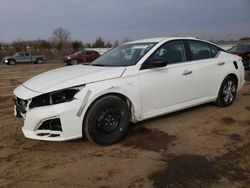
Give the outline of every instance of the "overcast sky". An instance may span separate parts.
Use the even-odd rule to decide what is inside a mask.
[[[0,0],[0,41],[8,42],[19,39],[30,40],[39,38],[44,39],[50,38],[54,29],[60,27],[65,28],[70,30],[72,39],[78,39],[84,42],[93,42],[99,35],[105,40],[109,40],[112,42],[117,39],[121,40],[125,37],[136,39],[152,37],[171,36],[192,36],[201,37],[207,39],[236,39],[247,36],[250,37],[250,0]]]

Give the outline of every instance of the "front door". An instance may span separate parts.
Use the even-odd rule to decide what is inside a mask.
[[[193,71],[193,64],[187,61],[186,52],[184,44],[182,41],[171,41],[166,43],[157,49],[145,63],[152,58],[164,58],[168,63],[167,67],[145,69],[139,71],[139,79],[141,94],[142,119],[158,114],[163,113],[167,111],[173,107],[176,108],[177,106],[194,99],[197,97],[196,92],[194,76]]]

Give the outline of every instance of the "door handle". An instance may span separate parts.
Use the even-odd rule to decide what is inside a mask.
[[[226,63],[224,62],[219,62],[218,65],[224,65]]]
[[[192,74],[192,71],[188,70],[186,70],[181,74],[183,75],[187,75]]]

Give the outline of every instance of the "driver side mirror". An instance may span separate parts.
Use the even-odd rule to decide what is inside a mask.
[[[167,61],[163,58],[159,58],[160,57],[156,58],[153,58],[148,61],[147,61],[143,64],[142,65],[140,69],[141,70],[145,69],[158,68],[167,66]]]

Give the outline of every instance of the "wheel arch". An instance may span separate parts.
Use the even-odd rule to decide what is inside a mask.
[[[12,62],[13,60],[15,65],[17,63],[16,59],[12,58],[8,58],[7,60],[9,61],[5,64],[10,64],[11,60]]]
[[[16,63],[16,59],[12,58],[9,58],[8,61],[15,61]]]
[[[225,78],[229,76],[233,78],[236,82],[236,84],[237,88],[236,86],[237,90],[238,90],[238,84],[239,80],[238,76],[234,73],[229,73],[231,74],[228,74]]]
[[[233,78],[234,80],[235,78],[237,89],[238,92],[238,85],[239,87],[238,81],[239,83],[239,79],[237,75],[237,74],[231,72],[226,75],[226,76],[221,79],[219,85],[218,85],[216,90],[217,92],[216,96],[218,96],[220,91],[221,86],[224,80],[229,76]]]
[[[134,105],[132,101],[129,97],[122,93],[116,92],[108,92],[110,93],[105,93],[100,95],[96,97],[92,100],[91,99],[91,103],[86,107],[85,114],[83,117],[83,125],[84,127],[85,117],[86,119],[86,114],[87,114],[94,103],[104,97],[109,96],[116,96],[120,98],[125,101],[128,107],[129,111],[129,120],[130,122],[134,122],[139,121],[136,119],[138,119],[135,114],[135,109]]]

